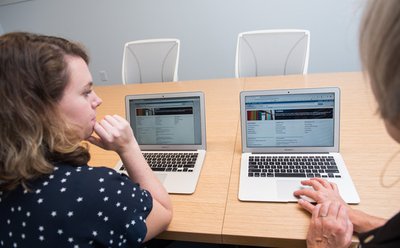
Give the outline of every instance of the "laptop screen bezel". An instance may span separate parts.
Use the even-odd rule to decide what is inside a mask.
[[[200,110],[201,136],[201,140],[200,144],[192,144],[194,145],[182,144],[177,145],[169,144],[165,144],[149,145],[139,144],[142,151],[185,151],[206,150],[206,130],[205,107],[205,97],[203,92],[199,91],[195,92],[182,92],[166,93],[144,94],[127,95],[125,98],[125,114],[128,121],[132,127],[129,109],[131,100],[154,99],[170,99],[175,98],[194,97],[198,97],[200,100]]]
[[[339,152],[340,122],[340,89],[337,87],[326,87],[322,88],[312,88],[290,89],[267,90],[242,91],[240,94],[240,109],[241,129],[242,151],[244,153],[320,153]],[[334,131],[333,146],[321,146],[299,147],[248,147],[246,134],[246,126],[247,116],[245,107],[245,103],[246,97],[251,96],[277,95],[300,94],[309,94],[312,93],[334,93]]]

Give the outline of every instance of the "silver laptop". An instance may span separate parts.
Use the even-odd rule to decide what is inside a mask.
[[[142,152],[148,163],[158,178],[169,193],[189,194],[194,193],[205,157],[206,151],[206,130],[204,93],[200,92],[182,92],[180,93],[169,93],[137,95],[130,95],[126,96],[126,114]],[[121,161],[120,161],[115,168],[126,173]]]
[[[340,89],[334,88],[293,89],[285,90],[242,91],[240,95],[242,151],[240,174],[239,199],[245,201],[292,202],[299,201],[292,193],[296,190],[302,188],[300,181],[308,178],[319,177],[337,184],[342,197],[347,203],[356,204],[360,202],[358,194],[339,151],[340,109]]]

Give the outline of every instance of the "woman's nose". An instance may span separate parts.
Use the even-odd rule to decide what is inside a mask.
[[[93,102],[93,107],[96,108],[101,105],[103,101],[102,100],[100,97],[99,98],[95,92],[94,95],[95,93],[95,98]]]

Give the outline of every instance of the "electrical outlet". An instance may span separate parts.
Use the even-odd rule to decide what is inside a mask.
[[[106,71],[104,70],[100,71],[99,72],[101,81],[108,81],[108,76]]]

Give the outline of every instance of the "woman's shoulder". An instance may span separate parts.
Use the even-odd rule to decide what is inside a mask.
[[[79,202],[86,202],[90,199],[91,204],[110,206],[110,202],[119,205],[125,204],[137,208],[147,205],[148,209],[152,204],[152,199],[150,193],[146,190],[141,188],[140,185],[134,182],[127,176],[107,167],[74,166],[69,164],[55,164],[53,173],[44,175],[32,181],[27,185],[28,189],[19,188],[11,193],[16,201],[28,200],[32,197],[36,200],[43,201],[51,199],[52,205],[57,203],[56,199],[69,200],[75,199]]]
[[[69,186],[73,192],[86,192],[89,194],[104,193],[106,189],[109,191],[114,189],[119,193],[118,189],[122,190],[122,189],[131,191],[144,191],[147,195],[147,191],[141,189],[139,184],[134,182],[127,176],[107,167],[93,167],[85,165],[83,166],[73,166],[66,164],[59,164],[54,167],[54,172],[46,177],[48,183],[53,182],[53,186]],[[43,183],[46,183],[45,179]]]
[[[47,178],[50,182],[54,179],[63,183],[67,183],[68,181],[72,181],[78,185],[80,181],[85,181],[87,185],[88,182],[94,183],[103,183],[107,182],[111,179],[119,181],[131,181],[128,177],[119,173],[113,169],[106,167],[94,167],[86,165],[79,166],[75,166],[67,164],[55,164],[53,173],[43,177],[42,180]]]
[[[43,235],[41,230],[56,230],[66,237],[74,237],[74,241],[78,243],[87,239],[91,239],[105,246],[112,240],[128,244],[138,244],[144,239],[147,229],[145,221],[152,208],[152,199],[150,194],[132,181],[128,177],[108,168],[103,167],[73,166],[66,164],[57,164],[54,169],[53,173],[41,177],[31,182],[26,190],[21,187],[7,195],[0,194],[0,209],[4,214],[0,216],[0,223],[5,222],[9,217],[14,224],[20,227],[20,223],[25,223],[27,219],[36,225],[31,227],[30,233],[36,237]],[[45,237],[50,241],[57,236],[50,235]],[[9,230],[17,230],[15,226],[8,225]],[[41,226],[40,230],[36,226]]]
[[[80,217],[84,217],[86,211],[80,211],[84,209],[89,210],[92,214],[94,212],[109,222],[117,223],[123,220],[135,218],[145,219],[152,208],[152,198],[150,194],[147,190],[141,188],[139,184],[132,182],[130,178],[123,174],[121,174],[114,170],[106,167],[74,166],[66,164],[56,164],[53,174],[46,176],[36,183],[36,187],[32,190],[35,192],[39,191],[45,201],[51,201],[49,207],[62,205],[69,208],[79,210]],[[59,202],[61,198],[63,202]]]
[[[53,173],[41,177],[32,181],[28,186],[28,190],[21,187],[6,195],[0,196],[0,202],[4,198],[3,203],[7,202],[7,205],[23,206],[30,205],[42,210],[60,209],[64,212],[66,211],[79,210],[73,213],[84,215],[86,211],[80,210],[96,209],[103,209],[99,212],[114,216],[116,220],[128,217],[127,213],[137,213],[137,217],[145,219],[152,208],[152,195],[146,190],[141,188],[139,184],[132,182],[129,177],[121,174],[112,169],[104,167],[74,166],[66,164],[57,164],[54,169]]]

